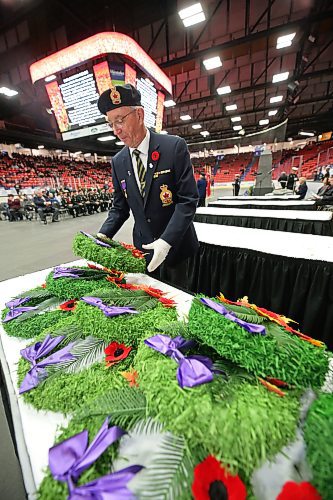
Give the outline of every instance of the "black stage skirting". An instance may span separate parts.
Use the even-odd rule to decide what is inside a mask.
[[[329,349],[333,351],[333,263],[306,259],[281,256],[245,249],[218,246],[206,243],[200,242],[200,249],[196,255],[174,269],[167,269],[162,265],[160,279],[192,293],[202,293],[211,297],[215,296],[222,292],[229,300],[236,300],[244,296],[248,296],[250,302],[275,312],[286,316],[298,322],[299,326],[291,324],[303,333],[325,342]]]
[[[299,202],[299,205],[297,202],[293,202],[289,205],[290,204],[283,204],[286,202],[278,202],[274,203],[274,201],[266,202],[261,202],[259,203],[255,201],[252,203],[247,200],[247,202],[240,201],[239,203],[235,201],[224,202],[222,201],[209,202],[208,205],[209,207],[224,208],[258,209],[273,210],[316,210],[316,206],[315,202],[310,201],[309,203],[303,202]]]
[[[208,214],[200,214],[196,213],[194,220],[196,222],[214,224],[252,228],[288,232],[310,234],[325,236],[333,236],[333,221],[331,220],[326,221],[301,219],[289,219],[281,217],[282,218],[258,217],[251,217]]]

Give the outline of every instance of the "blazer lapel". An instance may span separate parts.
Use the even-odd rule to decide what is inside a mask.
[[[148,155],[147,164],[146,181],[145,186],[144,207],[147,201],[152,182],[154,173],[157,167],[160,155],[159,151],[158,134],[154,134],[153,132],[150,132],[150,139]],[[156,152],[156,155],[152,154]],[[158,158],[153,158],[156,156]]]

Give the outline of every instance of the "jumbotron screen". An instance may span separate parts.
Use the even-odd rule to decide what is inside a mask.
[[[164,93],[158,90],[153,82],[148,78],[138,75],[131,65],[120,63],[111,63],[104,61],[91,66],[79,67],[73,74],[73,70],[61,73],[56,80],[46,84],[45,86],[63,140],[70,140],[82,137],[110,132],[110,128],[104,115],[99,112],[97,102],[100,94],[113,85],[131,83],[136,86],[141,93],[143,106],[145,111],[145,120],[146,126],[158,132],[162,129]]]

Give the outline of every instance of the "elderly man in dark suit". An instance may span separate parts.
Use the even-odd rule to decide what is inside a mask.
[[[114,132],[120,140],[126,145],[112,160],[113,171],[114,202],[107,219],[102,226],[98,235],[112,238],[128,218],[131,208],[135,221],[133,236],[134,244],[137,248],[150,251],[147,257],[148,271],[152,272],[165,261],[169,266],[174,266],[195,253],[200,248],[193,224],[193,220],[198,200],[198,193],[188,150],[184,140],[176,136],[163,136],[148,130],[144,123],[144,112],[141,102],[140,92],[129,83],[106,91],[100,97],[98,103],[99,110],[105,114]]]

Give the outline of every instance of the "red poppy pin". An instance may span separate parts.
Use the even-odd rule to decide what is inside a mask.
[[[158,161],[160,156],[160,153],[157,151],[153,151],[151,155],[152,162],[153,161]]]

